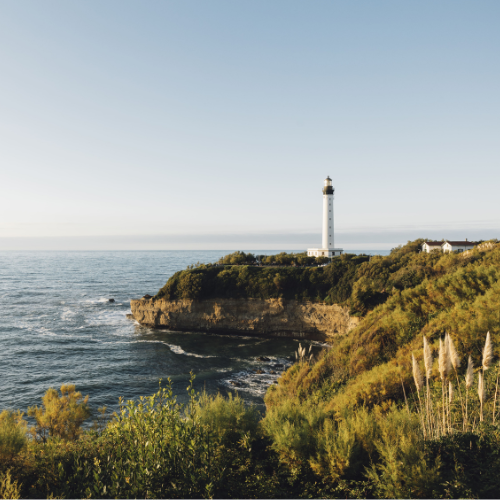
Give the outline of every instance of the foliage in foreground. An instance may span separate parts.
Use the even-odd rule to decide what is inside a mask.
[[[425,439],[416,402],[401,406],[395,404],[384,407],[347,409],[337,418],[313,406],[296,405],[294,401],[271,410],[263,421],[254,407],[245,405],[238,396],[212,396],[196,394],[189,386],[191,401],[186,406],[178,405],[169,385],[152,396],[121,404],[120,410],[101,432],[87,432],[74,441],[51,437],[44,442],[34,440],[14,457],[0,457],[0,498],[26,497],[91,498],[319,498],[473,497],[494,498],[500,486],[500,477],[496,472],[500,466],[500,426],[485,422],[479,423],[472,431],[447,433],[436,439]]]

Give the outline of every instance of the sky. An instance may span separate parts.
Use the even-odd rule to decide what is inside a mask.
[[[1,0],[0,5],[0,250],[197,249],[296,249],[321,246],[322,182],[329,174],[335,188],[335,241],[337,247],[355,249],[388,249],[414,238],[485,239],[500,236],[499,188],[500,182],[500,1],[390,1],[202,0],[106,0]]]

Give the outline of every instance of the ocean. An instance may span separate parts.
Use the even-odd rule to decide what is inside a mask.
[[[263,409],[263,397],[267,389],[291,363],[289,359],[298,348],[299,340],[286,338],[266,338],[236,335],[217,335],[200,332],[183,333],[144,327],[125,317],[130,311],[130,299],[156,294],[172,274],[192,264],[214,262],[230,251],[154,251],[20,252],[0,252],[0,408],[26,411],[29,406],[40,404],[42,396],[49,387],[59,388],[63,384],[75,384],[78,391],[88,396],[92,411],[105,404],[112,412],[117,409],[119,396],[127,400],[153,394],[158,388],[159,380],[171,378],[174,392],[181,403],[187,401],[187,388],[191,371],[195,374],[195,389],[213,394],[237,390],[241,397]],[[313,352],[318,353],[325,346],[318,342],[302,341],[302,345],[312,345]],[[270,254],[277,251],[257,251],[253,253]]]

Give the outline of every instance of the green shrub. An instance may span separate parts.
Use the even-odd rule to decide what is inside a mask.
[[[161,388],[155,395],[120,404],[120,410],[101,434],[89,432],[80,441],[65,443],[52,441],[36,444],[34,451],[35,470],[33,487],[29,491],[37,496],[121,498],[165,498],[260,497],[276,491],[278,481],[266,455],[267,445],[258,432],[259,413],[252,407],[246,407],[240,397],[197,395],[189,386],[190,402],[184,406],[177,403],[170,384],[165,388]]]
[[[379,457],[377,461],[367,465],[366,477],[372,481],[376,496],[380,498],[431,498],[436,487],[440,482],[440,462],[439,457],[433,459],[426,456],[426,443],[421,432],[418,414],[408,412],[403,409],[393,409],[386,415],[378,420],[379,432],[378,438],[374,441]]]
[[[0,472],[0,499],[12,499],[21,498],[21,489],[17,481],[12,479],[10,471],[3,473]]]
[[[26,423],[23,419],[23,414],[20,412],[14,412],[5,410],[0,413],[0,461],[10,461],[26,447],[27,443],[27,435],[26,437],[27,427]]]
[[[28,415],[34,417],[36,422],[35,426],[31,429],[31,433],[35,438],[44,442],[51,438],[59,438],[65,440],[76,440],[81,434],[81,427],[85,420],[90,417],[90,410],[88,406],[88,396],[84,397],[80,392],[76,392],[75,385],[67,384],[61,386],[61,395],[54,388],[49,388],[43,397],[41,407],[36,406],[28,408]]]

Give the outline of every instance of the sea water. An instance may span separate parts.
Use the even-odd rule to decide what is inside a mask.
[[[203,332],[178,332],[145,327],[125,317],[130,312],[130,299],[139,298],[146,294],[155,295],[171,275],[191,264],[215,262],[228,251],[139,251],[97,252],[0,252],[0,409],[19,409],[25,412],[29,406],[40,404],[42,396],[49,387],[59,388],[63,384],[71,383],[89,399],[92,410],[104,405],[116,411],[120,395],[126,400],[153,394],[158,388],[159,380],[171,378],[174,393],[180,402],[185,402],[191,371],[195,376],[195,389],[213,394],[236,390],[245,401],[263,407],[263,397],[267,389],[291,363],[290,359],[298,348],[299,340],[289,338],[268,338],[239,335],[216,335]],[[318,342],[300,341],[316,354],[326,346]]]

